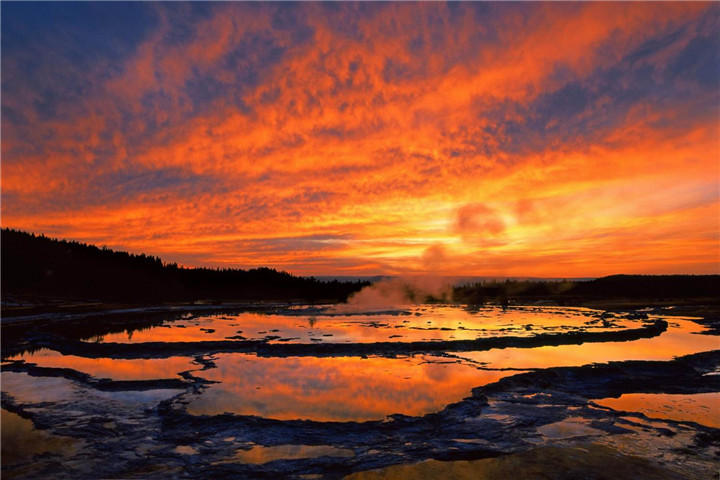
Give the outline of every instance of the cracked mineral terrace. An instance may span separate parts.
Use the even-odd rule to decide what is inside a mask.
[[[525,306],[469,308],[420,304],[395,311],[340,315],[325,307],[272,305],[188,310],[168,308],[15,319],[2,327],[2,475],[7,478],[411,478],[486,478],[505,478],[509,472],[537,478],[716,478],[720,439],[720,346],[704,318],[668,316],[659,311],[607,312],[578,308]]]

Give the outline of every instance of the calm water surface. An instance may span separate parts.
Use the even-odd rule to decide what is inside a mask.
[[[211,385],[201,394],[188,396],[190,413],[197,415],[215,415],[227,412],[282,420],[309,419],[320,421],[352,421],[381,420],[390,414],[421,415],[441,410],[446,405],[460,400],[469,395],[473,387],[490,383],[515,372],[489,371],[479,370],[468,364],[437,357],[419,355],[399,358],[371,357],[367,358],[351,357],[299,357],[267,358],[244,354],[221,354],[214,357],[215,368],[198,373],[202,378],[219,382]]]
[[[44,367],[72,369],[99,378],[130,380],[178,379],[186,374],[213,382],[198,391],[152,390],[132,396],[142,403],[180,394],[192,415],[217,415],[225,412],[284,420],[309,419],[320,421],[358,421],[382,419],[391,414],[421,415],[439,410],[470,395],[473,388],[531,369],[626,360],[668,360],[678,356],[719,348],[717,336],[701,335],[703,328],[687,318],[672,317],[668,331],[657,337],[628,342],[613,342],[529,348],[509,348],[484,351],[393,357],[267,357],[242,353],[205,354],[200,359],[182,356],[158,359],[146,358],[127,360],[104,358],[94,359],[68,355],[45,349],[13,357],[7,361],[22,361]],[[142,330],[104,335],[86,341],[126,343],[259,339],[272,343],[360,343],[398,341],[471,339],[495,336],[529,336],[541,333],[592,332],[641,327],[647,320],[620,318],[585,308],[527,307],[467,309],[453,306],[411,306],[398,313],[326,315],[316,308],[300,308],[265,314],[249,313],[187,317]],[[72,398],[77,388],[70,380],[3,371],[1,391],[20,401],[51,402]],[[690,416],[707,421],[699,412],[708,405],[701,402],[678,402],[658,395],[653,402],[687,412]],[[121,393],[101,392],[110,397]]]
[[[304,309],[284,310],[280,313],[244,313],[232,315],[209,315],[181,319],[139,331],[117,333],[92,338],[87,341],[114,343],[172,342],[216,340],[265,340],[271,343],[309,343],[314,342],[337,343],[362,343],[398,341],[461,340],[500,336],[530,336],[538,333],[578,331],[604,331],[636,326],[634,322],[616,318],[600,319],[597,311],[581,308],[535,307],[512,307],[505,310],[494,307],[484,307],[471,310],[445,306],[409,306],[401,311],[388,313],[341,315],[331,314],[332,310],[318,311],[314,308],[311,314],[304,314]]]

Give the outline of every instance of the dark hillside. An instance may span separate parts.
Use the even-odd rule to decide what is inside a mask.
[[[551,300],[561,303],[574,300],[588,301],[604,299],[625,300],[703,300],[714,304],[720,302],[720,275],[613,275],[587,281],[521,281],[509,280],[502,282],[483,282],[454,288],[454,300],[463,303],[482,303],[486,301],[507,301],[511,299],[541,300]]]
[[[72,241],[58,240],[9,229],[2,229],[1,246],[2,290],[3,296],[9,293],[127,302],[190,301],[201,299],[218,301],[225,300],[345,300],[349,294],[362,288],[368,282],[323,282],[310,278],[298,277],[268,268],[245,270],[233,269],[183,268],[173,264],[165,264],[160,258],[143,254],[137,255]]]

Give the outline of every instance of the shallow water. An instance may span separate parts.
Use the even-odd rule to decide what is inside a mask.
[[[32,377],[24,373],[20,373],[3,371],[1,375],[2,377],[2,392],[10,394],[17,401],[25,403],[41,403],[50,402],[54,403],[63,401],[73,397],[76,391],[73,382],[64,378],[42,377]]]
[[[613,361],[638,360],[670,360],[676,357],[720,348],[717,336],[699,334],[706,328],[686,318],[671,318],[668,330],[659,336],[627,342],[585,343],[578,345],[542,346],[531,348],[514,348],[494,349],[478,352],[449,352],[454,356],[481,364],[487,368],[505,368],[524,369],[547,368],[561,366],[579,366],[595,363],[603,363]]]
[[[261,340],[270,344],[290,343],[301,344],[292,356],[278,356],[277,349],[251,347],[255,353],[220,353],[200,344],[196,350],[175,350],[187,355],[150,359],[158,346],[134,349],[137,359],[83,358],[91,342],[73,344],[73,356],[44,348],[5,359],[2,374],[3,400],[19,406],[32,415],[46,416],[62,436],[81,426],[100,443],[123,431],[126,436],[146,427],[127,447],[126,457],[133,462],[151,450],[158,451],[159,464],[137,466],[139,472],[161,471],[171,476],[181,470],[164,470],[172,458],[191,463],[205,461],[223,469],[239,465],[272,466],[280,462],[356,462],[366,454],[392,456],[395,451],[370,449],[360,439],[334,445],[335,436],[320,440],[303,432],[292,438],[268,436],[254,428],[221,430],[229,418],[255,425],[258,418],[240,417],[205,418],[225,413],[282,421],[269,423],[274,428],[288,420],[308,419],[318,422],[360,422],[380,419],[380,426],[409,419],[390,420],[392,414],[419,417],[429,413],[458,411],[467,416],[465,404],[445,409],[471,395],[473,388],[533,369],[627,360],[669,360],[677,356],[718,349],[718,337],[700,334],[705,329],[686,317],[667,317],[669,329],[656,337],[632,341],[495,349],[473,352],[438,352],[434,354],[392,355],[371,345],[366,356],[319,356],[311,344],[467,340],[490,337],[517,337],[574,332],[601,332],[637,329],[661,317],[639,319],[581,308],[527,307],[465,309],[452,306],[412,306],[396,312],[336,315],[315,307],[279,308],[263,313],[187,316],[158,326],[121,333],[110,333],[84,340],[108,344],[96,347],[108,357],[144,342],[200,342],[210,340]],[[480,449],[489,442],[475,438],[474,426],[513,432],[526,428],[524,443],[600,441],[609,435],[595,421],[571,411],[533,425],[536,417],[522,401],[482,407],[480,414],[470,413],[471,430],[462,430],[463,420],[452,425],[459,430],[452,445],[470,445]],[[642,413],[651,418],[690,421],[718,427],[718,394],[679,396],[634,394],[594,402],[621,411]],[[171,442],[152,438],[160,429],[160,404],[172,411],[172,418],[195,425]],[[217,421],[217,438],[195,436],[193,428]],[[320,424],[340,435],[346,425]],[[35,438],[26,423],[19,435]],[[46,458],[31,449],[28,459]],[[432,449],[421,438],[417,448]],[[223,453],[208,460],[208,451]],[[30,369],[31,363],[48,370]],[[537,407],[548,412],[555,406]]]
[[[25,373],[21,373],[2,371],[2,392],[11,395],[16,402],[27,404],[46,404],[71,402],[75,400],[87,398],[87,392],[83,390],[74,382],[65,378],[31,376]],[[184,390],[161,388],[141,390],[113,391],[106,391],[92,390],[93,397],[99,401],[113,401],[120,405],[128,405],[134,407],[147,407],[152,406],[175,395],[181,394]]]
[[[350,457],[354,456],[354,451],[347,449],[343,449],[326,445],[282,445],[269,447],[259,446],[254,446],[248,450],[239,450],[232,460],[249,464],[262,464],[277,460],[287,460],[311,458],[316,458],[324,456],[335,457]]]
[[[512,307],[505,310],[494,307],[485,307],[472,310],[445,306],[409,306],[403,310],[385,313],[342,315],[330,314],[328,310],[313,309],[310,314],[302,309],[288,309],[273,313],[243,313],[231,315],[211,315],[180,319],[142,330],[110,334],[89,339],[96,342],[116,343],[171,342],[219,340],[264,340],[270,343],[365,343],[395,341],[465,340],[502,336],[529,336],[540,333],[561,333],[571,331],[605,331],[640,325],[636,322],[615,318],[599,319],[599,312],[582,308],[536,307]]]
[[[580,418],[575,418],[571,417],[561,421],[541,426],[537,429],[543,437],[550,439],[566,439],[570,438],[600,435],[605,433],[601,431],[590,427],[587,422]]]
[[[439,411],[446,405],[460,400],[469,395],[473,387],[490,383],[515,372],[484,371],[467,364],[428,355],[395,358],[375,357],[364,358],[354,357],[296,357],[266,358],[248,354],[219,354],[213,357],[216,368],[197,373],[200,377],[221,383],[212,384],[201,394],[187,396],[189,413],[196,415],[214,415],[228,412],[243,415],[253,415],[281,420],[308,419],[319,421],[356,421],[379,420],[396,413],[414,416]]]
[[[575,447],[540,447],[526,452],[473,461],[444,461],[430,460],[409,465],[396,465],[382,469],[358,472],[346,477],[345,480],[403,480],[451,478],[457,480],[505,480],[511,478],[523,478],[544,480],[561,479],[597,479],[634,480],[640,478],[674,480],[682,480],[686,477],[666,467],[660,466],[656,461],[625,455],[620,451],[601,445],[590,443]]]
[[[682,394],[625,394],[617,398],[606,398],[593,401],[597,404],[617,410],[642,413],[650,418],[675,420],[676,421],[689,421],[716,428],[720,428],[720,392],[712,392],[686,395]]]
[[[14,413],[8,411],[3,408],[1,412],[1,425],[2,461],[3,465],[9,465],[29,462],[34,455],[43,453],[61,456],[71,455],[76,452],[81,442],[73,441],[51,435],[44,431],[35,429],[32,421],[25,419]]]
[[[31,353],[26,353],[8,358],[7,361],[15,361],[20,360],[47,368],[67,368],[86,373],[97,378],[107,378],[115,380],[147,380],[169,378],[175,378],[180,372],[200,369],[197,364],[193,363],[193,359],[188,357],[174,357],[159,359],[136,359],[132,360],[103,358],[88,358],[72,355],[64,355],[55,351],[44,348]]]
[[[664,360],[680,355],[714,349],[717,345],[717,337],[696,334],[704,329],[688,319],[673,318],[668,331],[658,337],[630,342],[612,342],[526,348],[507,348],[484,351],[396,357],[262,357],[254,354],[226,353],[204,356],[206,368],[191,357],[139,359],[86,358],[43,349],[13,357],[7,361],[22,361],[42,367],[72,369],[95,377],[116,380],[141,380],[178,379],[182,372],[213,382],[202,389],[185,394],[189,412],[195,415],[240,414],[283,420],[350,421],[379,420],[396,413],[418,416],[437,411],[470,395],[472,389],[528,369],[580,365],[596,362],[633,359]],[[94,340],[103,342],[188,341],[222,339],[242,333],[245,338],[259,338],[293,336],[291,342],[367,342],[475,338],[483,336],[524,335],[553,332],[559,334],[580,329],[597,331],[640,327],[642,322],[583,308],[527,307],[466,309],[447,306],[413,306],[398,312],[361,315],[317,315],[318,309],[295,308],[269,314],[246,313],[185,318],[128,334],[110,334]],[[72,396],[72,382],[62,378],[28,377],[24,374],[3,372],[3,390],[31,401],[54,401]],[[37,400],[34,395],[51,395],[48,400]],[[122,394],[105,392],[109,396]]]

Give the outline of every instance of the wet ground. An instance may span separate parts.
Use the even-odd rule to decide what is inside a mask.
[[[458,478],[499,478],[511,468],[538,478],[622,478],[626,472],[659,478],[716,478],[720,449],[720,343],[700,318],[673,316],[650,309],[628,312],[538,306],[465,308],[457,306],[412,306],[395,311],[341,314],[329,306],[275,306],[219,311],[178,311],[149,315],[145,312],[113,312],[99,316],[34,318],[3,343],[2,386],[2,474],[8,478],[238,478],[341,478],[347,475],[372,478],[441,478],[443,470]],[[603,464],[602,475],[589,473]]]

